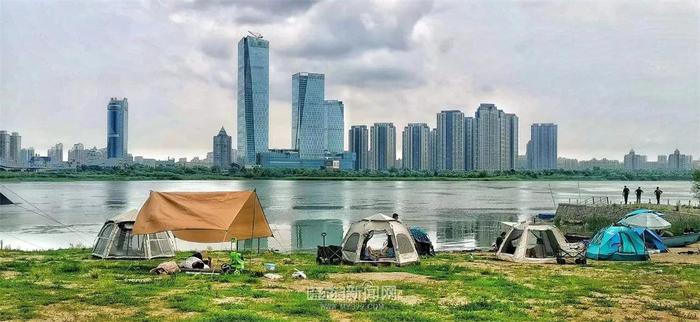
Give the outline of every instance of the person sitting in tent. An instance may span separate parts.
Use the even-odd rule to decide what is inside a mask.
[[[395,257],[395,252],[393,244],[391,240],[390,236],[387,236],[387,242],[385,243],[385,247],[381,250],[382,257],[392,258]]]

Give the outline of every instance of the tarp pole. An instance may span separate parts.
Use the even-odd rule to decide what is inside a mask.
[[[252,241],[254,234],[255,229],[256,213],[256,205],[254,203],[253,207],[254,209],[254,214],[252,226],[251,237],[251,249],[252,247]],[[259,242],[259,237],[258,240],[258,244],[257,251],[258,255],[260,253]],[[257,200],[257,195],[256,190],[254,187],[253,193],[256,197],[256,202]]]

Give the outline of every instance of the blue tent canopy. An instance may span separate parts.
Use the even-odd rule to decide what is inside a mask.
[[[592,239],[587,248],[586,255],[588,259],[603,260],[628,261],[643,261],[649,259],[646,247],[643,240],[635,231],[628,227],[620,226],[610,226],[600,230]]]
[[[644,228],[632,228],[642,238],[645,243],[647,248],[652,249],[656,249],[662,252],[667,252],[668,250],[667,246],[664,243],[661,237],[657,234],[651,230]]]

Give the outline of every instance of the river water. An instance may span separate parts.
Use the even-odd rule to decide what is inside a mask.
[[[455,250],[488,247],[501,231],[500,221],[513,221],[540,213],[554,213],[555,203],[582,200],[592,197],[609,197],[611,202],[620,202],[622,185],[628,185],[633,190],[640,185],[644,191],[644,201],[652,197],[652,191],[659,185],[664,192],[663,198],[686,203],[691,199],[691,182],[673,181],[645,182],[629,182],[513,181],[507,182],[439,181],[319,181],[250,180],[246,181],[131,181],[127,182],[107,181],[2,183],[0,190],[20,204],[0,206],[0,238],[6,246],[23,249],[46,249],[76,246],[91,246],[105,219],[142,205],[150,191],[194,191],[257,190],[275,237],[263,242],[261,248],[270,248],[282,251],[315,249],[322,241],[321,233],[326,232],[326,244],[339,244],[350,223],[379,212],[389,215],[397,211],[407,226],[419,226],[425,229],[438,250]],[[221,248],[228,245],[197,245],[177,241],[178,249]]]

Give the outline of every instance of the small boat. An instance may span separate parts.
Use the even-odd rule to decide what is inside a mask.
[[[697,242],[700,238],[700,233],[689,233],[681,235],[666,237],[662,237],[664,244],[668,247],[683,247],[690,244]]]

